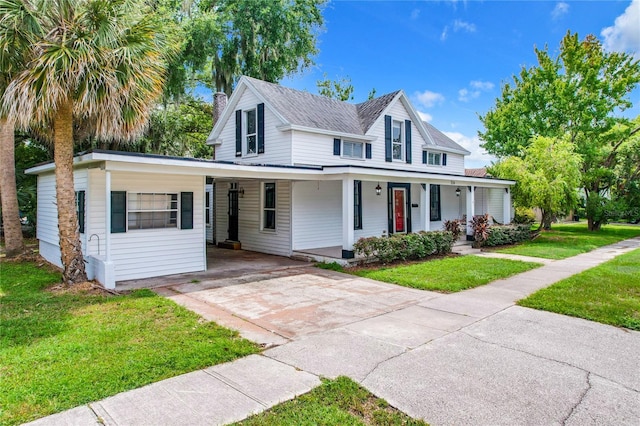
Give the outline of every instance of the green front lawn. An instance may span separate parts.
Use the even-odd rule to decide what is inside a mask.
[[[517,303],[522,306],[554,312],[587,319],[616,326],[624,327],[640,331],[640,248],[543,289]]]
[[[561,224],[553,224],[551,230],[542,232],[539,237],[532,241],[525,242],[518,245],[497,250],[497,252],[552,259],[563,259],[594,250],[594,249],[633,237],[640,236],[640,227],[636,226],[614,225],[604,225],[600,231],[592,232],[587,229],[587,224],[583,223]]]
[[[383,400],[377,398],[351,380],[345,377],[340,377],[334,380],[325,380],[322,385],[309,392],[293,400],[285,402],[236,424],[250,426],[277,426],[281,425],[310,426],[321,425],[325,426],[360,425],[427,425],[422,421],[413,419],[390,406]]]
[[[409,264],[349,269],[338,268],[343,272],[376,280],[424,290],[438,291],[447,293],[459,291],[483,285],[495,280],[507,277],[539,267],[542,264],[503,259],[474,256],[456,256]],[[330,268],[336,269],[335,265]]]
[[[153,382],[257,352],[258,348],[232,331],[201,320],[197,315],[147,290],[137,291],[129,295],[111,296],[87,292],[50,292],[47,287],[60,281],[60,274],[40,268],[33,264],[3,262],[0,266],[0,425],[17,424],[103,398]]]

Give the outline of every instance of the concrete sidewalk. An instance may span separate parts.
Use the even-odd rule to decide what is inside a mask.
[[[318,377],[349,376],[402,411],[433,424],[638,424],[640,420],[640,333],[555,314],[513,306],[516,301],[541,288],[639,247],[640,239],[635,238],[568,259],[549,262],[540,268],[480,287],[455,294],[430,294],[409,304],[404,298],[399,305],[389,305],[388,291],[367,292],[367,280],[348,282],[346,276],[341,285],[353,284],[386,309],[371,311],[372,316],[338,324],[333,328],[309,334],[290,336],[289,342],[256,355],[173,378],[35,421],[33,425],[184,425],[223,424],[241,419],[309,390],[320,383]],[[383,287],[396,290],[397,286],[375,283],[376,289]],[[288,292],[295,288],[288,277]]]

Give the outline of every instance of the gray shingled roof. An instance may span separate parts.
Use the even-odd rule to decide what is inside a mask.
[[[400,91],[396,91],[356,105],[356,107],[360,120],[361,126],[364,132],[367,132],[386,107],[387,107]]]
[[[427,122],[422,121],[430,134],[436,145],[450,148],[458,150],[466,151],[466,149],[461,146],[440,131],[436,128]]]
[[[352,104],[297,90],[249,77],[245,77],[270,105],[278,111],[290,124],[295,125],[357,135],[365,135],[369,129],[400,91],[396,91],[359,104]],[[466,150],[431,125],[425,122],[428,131],[431,135],[436,145],[464,151]]]

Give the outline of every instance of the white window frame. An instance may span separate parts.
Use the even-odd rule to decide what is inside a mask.
[[[249,110],[244,111],[245,117],[245,133],[244,137],[245,143],[245,156],[258,156],[258,137],[257,133],[258,127],[257,107]],[[249,116],[252,112],[254,116],[253,125],[254,123],[254,132],[252,133],[249,132],[249,123],[250,121]],[[253,138],[254,142],[254,150],[250,152],[250,138]]]
[[[405,157],[405,143],[403,131],[404,129],[404,123],[399,120],[392,120],[391,141],[391,145],[392,161],[404,161]],[[394,141],[394,130],[396,127],[397,124],[399,128],[399,142]],[[398,145],[400,146],[400,158],[396,158],[395,153],[394,146]]]
[[[210,192],[205,190],[205,223],[207,228],[212,228],[212,222],[211,218],[212,210],[212,201],[213,191]]]
[[[158,193],[136,192],[127,192],[127,218],[126,223],[127,227],[127,231],[147,230],[154,229],[178,229],[179,209],[179,193]],[[151,217],[151,226],[143,227],[140,225],[133,227],[131,226],[132,220],[148,220],[149,213]],[[164,219],[164,226],[156,226],[156,220]],[[132,215],[141,217],[138,219],[134,219]]]
[[[442,153],[428,151],[427,154],[427,165],[432,166],[442,166]]]
[[[365,145],[363,142],[359,142],[344,140],[342,142],[342,150],[341,150],[343,158],[358,159],[364,159],[365,155]],[[353,147],[351,150],[351,154],[347,154],[347,145],[350,145],[351,147],[360,146],[360,155],[353,155]]]
[[[275,181],[268,181],[266,182],[262,182],[261,187],[261,193],[260,216],[260,230],[264,232],[276,232],[277,228],[277,185]],[[267,185],[273,185],[274,196],[273,201],[273,207],[266,207],[266,191]],[[266,219],[265,221],[266,213],[273,210],[273,228],[266,227]]]

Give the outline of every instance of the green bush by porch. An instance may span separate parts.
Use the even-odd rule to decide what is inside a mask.
[[[517,303],[522,306],[583,318],[598,322],[640,331],[640,248],[566,279],[539,291]]]
[[[54,293],[45,288],[60,281],[60,274],[46,271],[31,263],[6,263],[2,265],[2,277],[0,284],[0,424],[13,425],[64,410],[153,382],[257,352],[258,348],[232,331],[203,321],[195,314],[147,290],[139,291],[123,296],[108,296],[84,293]]]
[[[439,255],[450,253],[454,242],[453,235],[450,231],[435,231],[427,232],[421,231],[421,232],[405,234],[398,234],[387,237],[376,237],[360,238],[354,245],[355,252],[368,260],[376,259],[383,263],[388,263],[399,260],[410,260],[423,259],[430,256]]]

